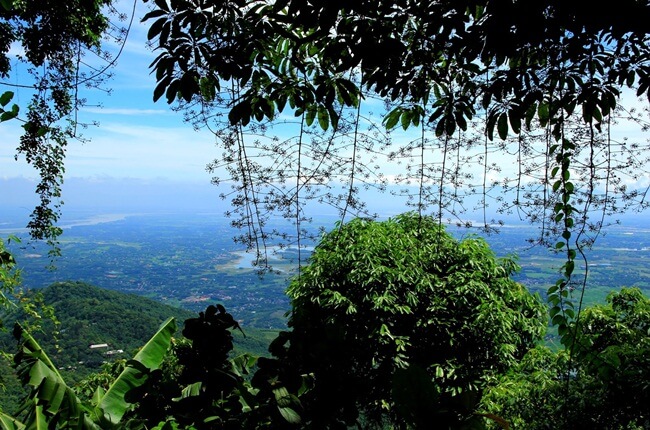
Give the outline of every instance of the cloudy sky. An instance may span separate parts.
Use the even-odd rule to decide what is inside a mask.
[[[212,203],[216,211],[224,206],[210,183],[211,175],[206,172],[205,165],[220,153],[210,133],[197,131],[183,122],[181,113],[173,112],[164,100],[154,104],[151,98],[156,79],[149,72],[149,65],[155,55],[145,46],[147,25],[139,22],[147,10],[139,1],[127,42],[116,65],[112,70],[114,77],[105,85],[111,92],[93,91],[81,95],[88,98],[88,106],[83,108],[79,114],[80,122],[98,121],[99,126],[90,126],[81,132],[88,142],[70,141],[67,152],[64,192],[66,207],[95,205],[111,206],[111,199],[116,210],[120,203],[135,202],[148,203],[173,199],[189,200],[187,204],[199,204],[204,208]],[[0,125],[0,190],[3,197],[0,205],[4,207],[27,207],[36,200],[30,189],[37,177],[36,171],[21,158],[15,161],[15,150],[21,130],[19,121],[10,121]],[[11,88],[15,93],[14,101],[22,105],[30,99],[27,90]],[[133,3],[129,0],[120,0],[117,4],[120,10],[130,15]],[[10,82],[17,83],[27,74],[21,72],[12,74]],[[0,85],[0,93],[10,89]],[[118,47],[106,45],[115,52]]]

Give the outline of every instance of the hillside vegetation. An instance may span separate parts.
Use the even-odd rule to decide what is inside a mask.
[[[53,307],[57,325],[47,319],[43,325],[43,332],[33,334],[68,381],[73,384],[102,369],[102,364],[121,359],[129,359],[151,336],[162,323],[170,317],[175,317],[181,329],[184,320],[198,316],[194,312],[166,305],[151,299],[101,288],[82,282],[67,281],[55,283],[39,291],[45,304]],[[18,399],[24,392],[8,362],[0,359],[0,373],[3,377],[6,391],[0,398],[0,410],[13,411],[18,405]],[[236,333],[236,352],[247,351],[260,355],[266,354],[266,348],[277,332],[247,329],[245,338],[240,332]],[[13,338],[10,330],[0,331],[0,351],[15,352],[17,343]],[[22,320],[25,316],[14,312],[1,316],[6,326],[10,328],[13,321]]]

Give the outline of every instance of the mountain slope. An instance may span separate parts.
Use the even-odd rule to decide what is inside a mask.
[[[44,333],[35,333],[34,335],[53,361],[60,369],[70,385],[99,370],[103,362],[111,362],[117,359],[130,359],[139,347],[145,344],[167,318],[176,317],[179,329],[175,337],[181,337],[183,324],[186,319],[198,317],[197,313],[167,305],[148,298],[99,288],[82,282],[58,282],[40,290],[46,304],[53,306],[59,323],[57,336],[53,335],[53,323],[46,321]],[[270,341],[278,332],[245,328],[246,338],[235,330],[235,354],[247,352],[263,356]],[[10,332],[0,332],[0,351],[15,353],[16,343]],[[15,387],[16,383],[5,361],[0,366],[1,375],[9,387]],[[16,406],[15,399],[8,405],[8,396],[2,395],[0,399],[0,409],[11,410]],[[18,314],[2,316],[6,326],[11,327],[13,321],[22,319]]]

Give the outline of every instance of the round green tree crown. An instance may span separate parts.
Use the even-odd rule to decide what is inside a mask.
[[[418,368],[430,376],[432,389],[441,401],[467,393],[479,393],[487,376],[505,370],[539,341],[545,330],[547,317],[541,301],[509,277],[519,268],[512,258],[497,258],[482,238],[471,236],[458,242],[435,219],[408,213],[383,222],[355,219],[325,235],[311,257],[310,263],[291,284],[288,291],[293,307],[289,325],[294,329],[290,352],[306,371],[312,371],[316,377],[317,395],[327,396],[330,410],[337,401],[343,411],[354,403],[367,416],[394,412],[394,403],[400,403],[396,378],[402,370]]]

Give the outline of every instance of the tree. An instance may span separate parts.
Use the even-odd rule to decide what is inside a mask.
[[[625,288],[618,292],[612,292],[607,299],[607,303],[587,308],[577,325],[577,337],[571,357],[564,351],[553,352],[543,346],[533,350],[506,376],[501,379],[500,383],[489,389],[483,404],[490,411],[507,419],[514,429],[568,428],[577,429],[636,429],[647,428],[650,424],[647,405],[650,401],[648,350],[650,343],[650,300],[637,288]],[[568,365],[572,370],[570,379],[563,377]]]
[[[248,354],[232,357],[233,343],[232,329],[242,330],[234,319],[221,305],[209,305],[205,312],[200,312],[198,318],[186,319],[183,334],[185,339],[176,339],[158,377],[143,389],[145,394],[130,415],[132,422],[155,423],[176,428],[203,429],[219,428],[228,429],[276,429],[297,428],[301,418],[296,412],[300,403],[277,381],[267,380],[265,372],[256,372],[253,378],[249,376],[262,359]],[[265,387],[252,387],[251,378]]]
[[[11,304],[10,298],[14,295],[16,287],[20,284],[20,274],[13,256],[6,248],[5,241],[0,238],[0,307],[9,307]],[[17,240],[17,238],[13,237],[8,239],[8,242],[12,240]],[[0,329],[4,327],[0,318]]]
[[[168,428],[209,429],[215,426],[226,429],[257,428],[295,428],[301,419],[295,412],[297,400],[280,385],[271,390],[253,389],[246,375],[255,367],[258,358],[245,354],[232,359],[233,339],[231,330],[240,328],[232,316],[221,305],[210,306],[197,317],[185,320],[183,338],[172,338],[176,328],[175,318],[169,318],[131,360],[120,360],[107,364],[102,372],[90,376],[73,387],[68,385],[47,354],[30,334],[18,324],[13,334],[19,341],[19,350],[15,357],[15,366],[29,392],[16,417],[0,412],[0,428],[10,430],[42,425],[47,427],[95,429],[106,428]],[[265,381],[268,386],[278,381]]]
[[[275,120],[284,109],[296,114],[302,135],[313,122],[325,130],[338,128],[347,108],[357,109],[366,98],[381,97],[393,105],[383,121],[389,130],[400,123],[404,128],[430,126],[436,137],[443,137],[450,165],[455,147],[470,147],[471,141],[455,141],[454,132],[471,130],[477,115],[485,117],[477,130],[492,139],[495,133],[505,140],[510,130],[520,136],[518,152],[523,171],[528,165],[522,159],[538,151],[549,159],[545,186],[560,179],[560,186],[543,199],[545,204],[555,202],[551,194],[565,191],[566,174],[572,161],[579,160],[579,147],[595,147],[597,136],[562,146],[562,139],[568,139],[570,119],[577,117],[585,129],[597,134],[613,119],[622,87],[634,87],[639,95],[649,95],[648,37],[644,23],[650,12],[646,2],[631,0],[617,6],[616,10],[590,8],[584,3],[538,2],[534,6],[505,1],[490,2],[360,1],[345,3],[292,1],[170,2],[158,0],[144,20],[151,20],[149,35],[159,55],[151,65],[158,79],[153,99],[181,100],[197,108],[187,114],[201,125],[216,126],[227,118],[232,126],[245,127],[252,121]],[[284,210],[280,196],[264,199],[263,186],[287,176],[306,179],[297,182],[296,192],[317,180],[304,162],[305,173],[295,171],[301,157],[314,157],[329,170],[337,162],[348,161],[347,176],[357,176],[353,158],[339,159],[331,145],[314,154],[289,148],[294,142],[283,141],[275,151],[276,170],[282,166],[280,158],[290,155],[294,165],[272,176],[261,171],[245,152],[274,151],[271,147],[243,141],[236,129],[219,134],[227,150],[221,163],[233,165],[232,177],[242,185],[235,202],[249,207],[249,219],[267,202],[269,209]],[[560,146],[546,140],[525,144],[528,128],[546,129]],[[420,161],[422,188],[429,174],[431,161]],[[438,177],[440,187],[458,184],[443,172]],[[525,210],[527,200],[522,192],[513,204]],[[431,203],[453,212],[441,198]],[[285,205],[294,204],[290,190]],[[355,139],[354,150],[366,146]],[[606,199],[603,205],[611,209],[614,204]],[[343,135],[333,141],[346,144]],[[394,144],[387,152],[399,153]],[[577,193],[575,182],[568,195]],[[625,167],[610,165],[614,172]],[[587,174],[596,181],[594,169]],[[614,161],[612,152],[606,158]]]
[[[126,19],[112,7],[113,0],[71,1],[67,2],[3,0],[0,5],[0,87],[3,91],[0,99],[2,120],[16,118],[22,122],[24,131],[18,144],[16,157],[21,156],[37,170],[40,180],[35,190],[41,200],[33,211],[28,226],[32,238],[46,240],[54,245],[61,231],[56,225],[60,212],[61,185],[63,181],[66,145],[69,140],[82,138],[79,129],[88,125],[77,122],[76,112],[86,102],[82,95],[83,88],[97,88],[111,75],[107,72],[115,60],[101,48],[102,39],[109,36],[119,43],[124,41],[125,30],[108,19],[112,15]],[[11,91],[4,91],[5,88],[21,88],[29,91],[31,100],[24,110],[24,116],[19,116],[19,106],[14,104],[8,112],[4,109],[15,94]],[[105,62],[98,65],[84,57],[89,51]],[[10,78],[19,73],[27,77],[18,81]],[[54,246],[52,253],[58,252]]]
[[[292,332],[281,336],[272,349],[287,373],[314,374],[314,388],[300,398],[309,428],[343,428],[364,420],[373,425],[389,422],[399,428],[412,423],[416,428],[455,427],[477,419],[476,406],[488,378],[505,371],[540,340],[546,328],[545,309],[540,300],[509,277],[518,268],[512,259],[497,259],[484,241],[476,236],[456,241],[432,218],[410,213],[382,222],[356,219],[335,229],[323,237],[303,271],[287,289],[293,303],[289,323]],[[279,379],[291,387],[291,378],[282,375]],[[284,351],[278,344],[288,342]]]

